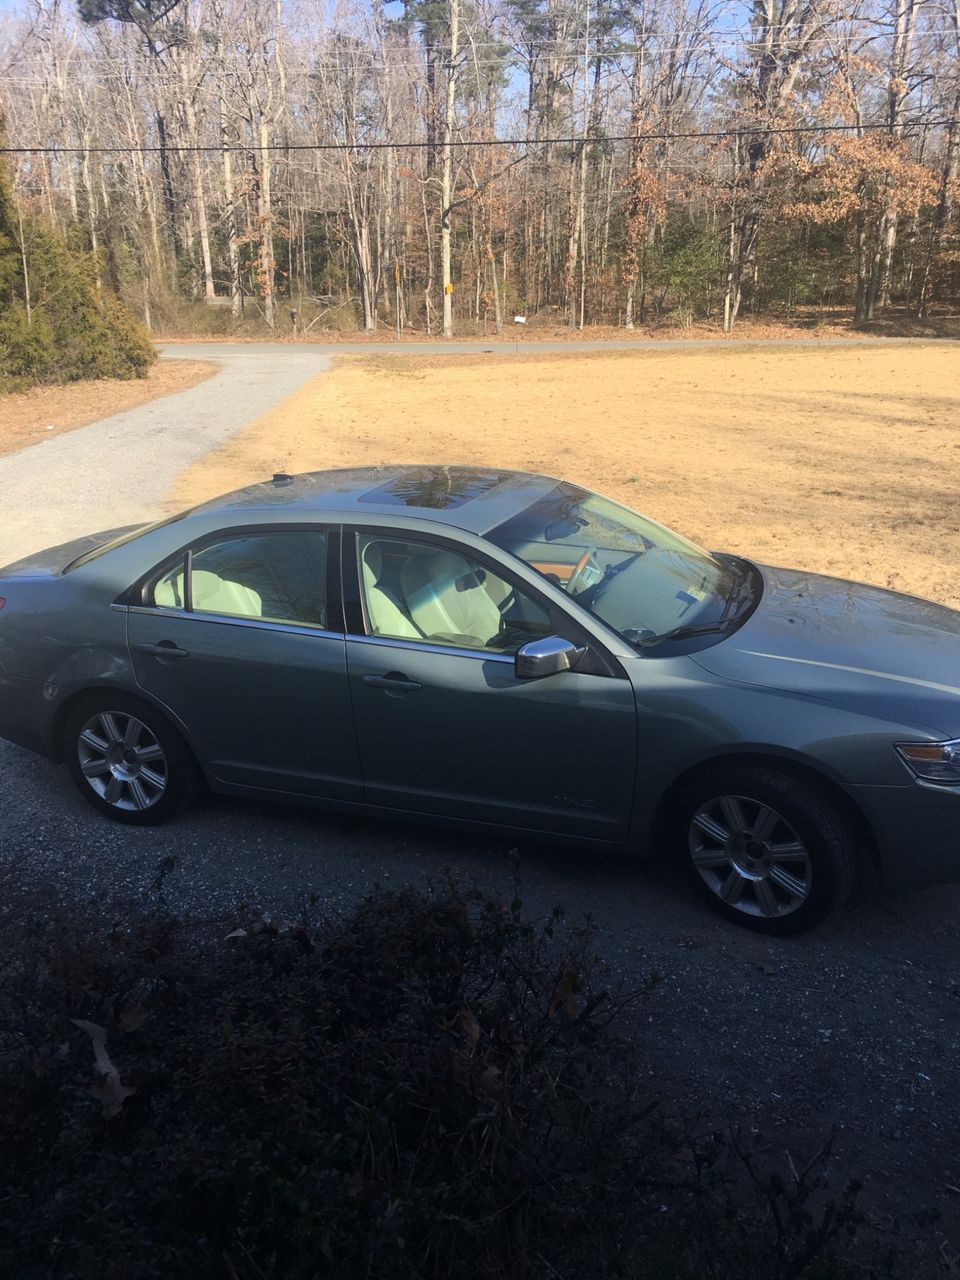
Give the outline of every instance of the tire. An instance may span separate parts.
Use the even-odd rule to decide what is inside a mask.
[[[83,698],[69,714],[64,731],[64,755],[72,777],[80,793],[98,811],[119,822],[134,825],[158,825],[182,810],[198,795],[202,776],[192,752],[171,723],[152,706],[124,693],[105,691]]]
[[[857,863],[855,837],[846,817],[817,784],[772,766],[730,763],[713,768],[685,788],[680,807],[678,841],[686,869],[698,889],[725,918],[751,930],[777,936],[796,934],[816,925],[841,906],[853,888]]]

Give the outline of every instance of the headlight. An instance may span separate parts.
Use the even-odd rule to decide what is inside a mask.
[[[895,744],[896,751],[916,776],[923,779],[944,784],[960,784],[960,739],[939,743],[903,743]]]

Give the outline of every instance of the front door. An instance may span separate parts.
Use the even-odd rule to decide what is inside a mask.
[[[400,810],[508,825],[537,831],[612,840],[625,836],[632,806],[636,752],[636,711],[631,683],[609,663],[585,661],[583,668],[536,680],[519,680],[514,673],[514,655],[519,645],[564,627],[553,607],[469,550],[452,543],[370,531],[344,539],[344,575],[356,572],[363,608],[347,638],[347,659],[367,803]]]
[[[130,610],[127,634],[138,683],[185,724],[208,775],[219,782],[333,800],[360,801],[362,788],[346,671],[345,638],[336,629],[328,630],[325,569],[328,535],[322,530],[234,531],[191,549],[174,564],[165,566],[144,589],[143,603]]]

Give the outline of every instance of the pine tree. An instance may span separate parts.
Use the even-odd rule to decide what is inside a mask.
[[[82,379],[143,377],[156,357],[147,334],[109,290],[98,289],[89,255],[73,251],[61,237],[40,219],[21,215],[5,165],[0,157],[0,390],[41,382],[64,382]]]

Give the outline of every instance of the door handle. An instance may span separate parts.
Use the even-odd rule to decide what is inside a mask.
[[[133,646],[136,651],[154,656],[163,659],[171,659],[190,656],[188,651],[179,647],[173,641],[160,641],[155,643],[138,643]]]
[[[367,686],[382,689],[389,693],[400,694],[421,690],[422,685],[415,681],[407,679],[401,672],[390,672],[382,676],[366,675],[362,677],[362,683]]]

